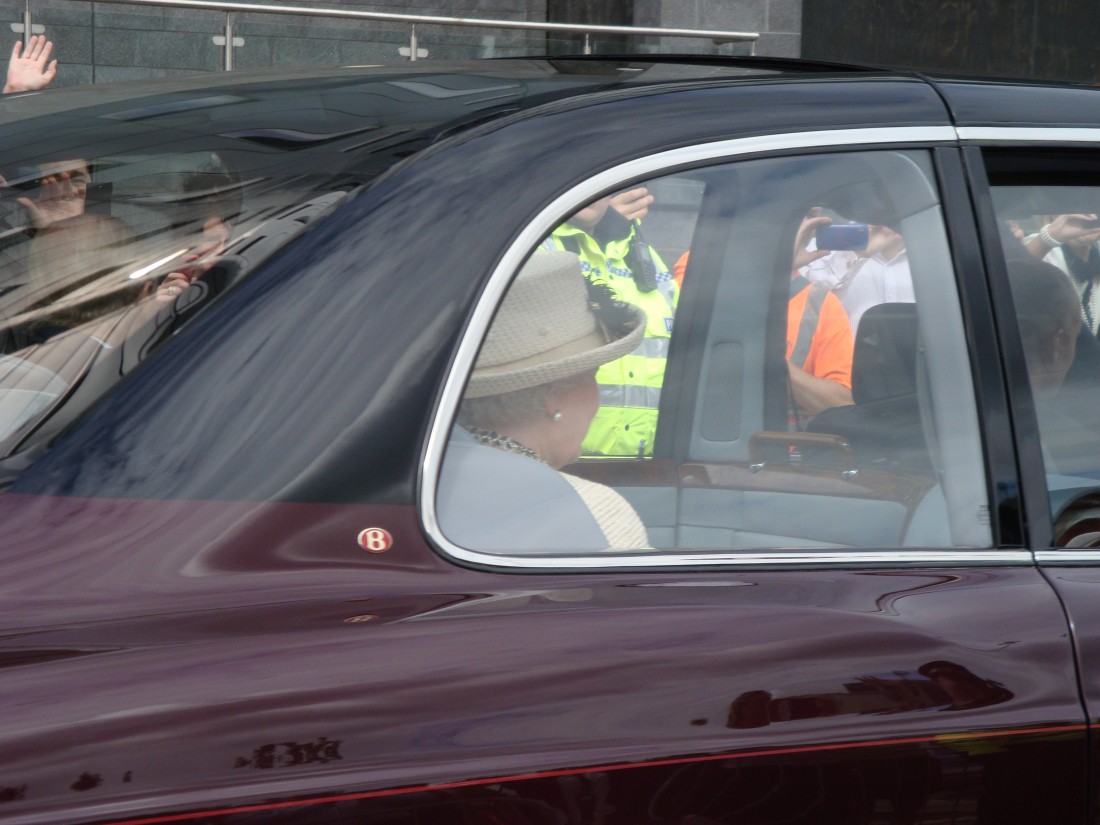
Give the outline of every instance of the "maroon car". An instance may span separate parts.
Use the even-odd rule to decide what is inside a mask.
[[[0,704],[0,824],[715,825],[1098,822],[1096,731],[1100,701],[1100,91],[1084,87],[964,80],[778,60],[645,57],[498,60],[188,78],[4,96],[0,114]]]

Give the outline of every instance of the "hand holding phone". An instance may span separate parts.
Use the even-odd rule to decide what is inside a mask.
[[[1058,215],[1043,228],[1051,239],[1057,244],[1072,243],[1092,243],[1100,238],[1100,216],[1094,213],[1072,213]]]
[[[792,271],[797,271],[826,256],[828,251],[816,249],[816,243],[814,249],[809,248],[817,230],[832,223],[832,219],[821,215],[820,207],[813,207],[804,216],[795,237],[792,259]]]

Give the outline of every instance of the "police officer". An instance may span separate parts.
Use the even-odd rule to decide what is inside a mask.
[[[583,455],[632,457],[652,454],[659,402],[678,291],[667,266],[641,236],[640,220],[654,199],[643,186],[620,195],[603,197],[573,215],[566,223],[555,229],[542,245],[546,250],[569,250],[578,255],[584,275],[590,282],[607,285],[618,299],[638,306],[646,313],[647,325],[643,341],[633,352],[600,368],[597,377],[602,402],[582,445]]]

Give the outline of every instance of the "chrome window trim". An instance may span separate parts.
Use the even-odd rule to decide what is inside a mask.
[[[1094,566],[1100,563],[1100,550],[1091,549],[1060,548],[1036,551],[1035,556],[1036,562],[1043,565],[1062,566]]]
[[[1100,129],[1085,127],[1014,127],[957,127],[958,139],[962,141],[989,142],[1066,143],[1100,143]]]
[[[824,552],[785,551],[775,547],[759,552],[734,553],[726,551],[706,551],[625,555],[610,553],[604,555],[559,557],[541,556],[499,556],[460,549],[455,553],[449,543],[443,548],[448,554],[463,561],[508,571],[559,571],[563,572],[595,570],[659,569],[714,567],[747,567],[802,568],[810,566],[934,567],[1031,566],[1036,562],[1030,550],[1002,551],[979,548],[963,551],[959,549],[914,551],[900,548],[896,551],[855,549]]]
[[[1030,551],[981,548],[912,549],[908,548],[877,549],[851,548],[808,551],[798,549],[767,548],[760,552],[664,552],[547,557],[518,555],[502,556],[462,548],[449,541],[440,530],[434,501],[444,450],[466,379],[492,317],[514,275],[528,255],[579,203],[585,203],[627,181],[658,175],[701,162],[780,151],[850,147],[872,148],[897,144],[958,144],[957,129],[947,126],[852,129],[793,133],[724,140],[661,152],[607,169],[564,193],[541,211],[523,230],[502,257],[474,308],[445,383],[429,434],[421,467],[418,495],[421,522],[431,541],[455,560],[503,570],[564,570],[699,567],[766,565],[784,567],[815,564],[900,565],[1032,565],[1035,559]]]

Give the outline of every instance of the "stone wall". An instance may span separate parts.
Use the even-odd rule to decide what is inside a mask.
[[[758,55],[796,58],[800,56],[801,43],[800,38],[803,0],[635,0],[635,25],[739,31],[755,31],[761,33],[754,52]],[[666,38],[662,46],[680,51],[702,51],[705,41]],[[740,54],[749,52],[747,46],[739,44],[723,47],[724,52]]]
[[[1100,34],[1100,7],[1095,0],[811,0],[806,0],[804,53],[807,57],[834,61],[969,74],[1030,77],[1100,83],[1100,55],[1096,47]]]
[[[224,34],[226,15],[220,12],[159,8],[61,0],[31,0],[33,23],[43,24],[49,37],[55,42],[61,70],[57,85],[70,85],[223,70],[224,50],[213,42],[213,37]],[[398,49],[409,46],[411,28],[405,25],[333,18],[251,14],[235,16],[234,34],[245,42],[233,52],[236,69],[302,65],[343,65],[403,60]],[[545,50],[545,36],[497,29],[461,29],[450,27],[418,27],[419,46],[436,58],[522,54]],[[456,0],[429,10],[410,11],[410,3],[376,2],[369,5],[341,0],[324,0],[311,5],[353,10],[477,17],[507,20],[545,20],[545,0]],[[23,0],[0,0],[0,23],[7,34],[10,24],[22,22]],[[284,0],[263,0],[268,5],[308,5]],[[20,35],[10,34],[10,44]]]
[[[222,70],[225,52],[211,38],[223,34],[227,16],[220,12],[157,8],[68,0],[29,0],[34,24],[42,24],[56,45],[61,72],[55,85],[73,85]],[[399,50],[409,48],[409,25],[344,19],[247,14],[234,19],[234,34],[245,41],[232,55],[236,69],[301,65],[344,65],[404,60]],[[632,0],[635,25],[762,31],[756,54],[798,56],[801,0]],[[417,26],[418,42],[429,58],[462,58],[518,55],[577,50],[576,44],[540,33],[485,28],[468,29],[445,26]],[[297,0],[263,0],[268,4],[344,8],[354,10],[527,21],[546,21],[548,12],[547,0],[439,0],[430,7],[403,0],[376,0],[370,4],[345,0],[319,0],[310,4]],[[635,51],[674,51],[736,54],[749,52],[747,44],[725,44],[680,38],[638,39]],[[25,0],[0,0],[0,25],[12,44],[19,35],[9,32],[11,23],[21,23]],[[595,51],[606,45],[593,38]],[[612,43],[618,52],[621,40]]]

